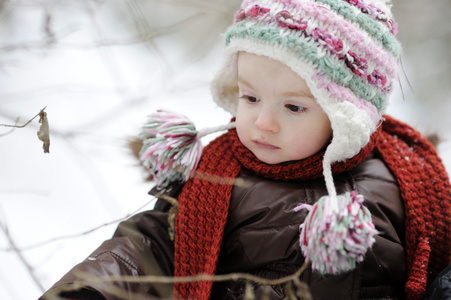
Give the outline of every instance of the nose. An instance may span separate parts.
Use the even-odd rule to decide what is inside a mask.
[[[266,108],[262,108],[259,112],[259,113],[255,121],[255,126],[260,130],[266,132],[275,133],[279,132],[280,128],[277,118],[276,114],[270,109]]]

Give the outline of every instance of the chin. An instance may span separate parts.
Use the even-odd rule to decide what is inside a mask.
[[[279,158],[278,158],[273,155],[259,155],[254,153],[255,156],[261,161],[267,164],[272,165],[278,164],[284,162],[284,161]]]

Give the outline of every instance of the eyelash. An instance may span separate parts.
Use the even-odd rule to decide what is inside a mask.
[[[251,103],[255,103],[255,102],[259,101],[259,99],[255,97],[247,95],[243,95],[239,97],[241,98],[239,99],[243,99]]]
[[[301,113],[306,111],[307,109],[305,107],[289,104],[285,105],[285,107],[289,110],[291,111],[289,112],[297,113]]]

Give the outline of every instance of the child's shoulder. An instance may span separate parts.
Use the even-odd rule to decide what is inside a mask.
[[[377,151],[373,151],[368,157],[368,158],[354,168],[350,170],[351,175],[356,178],[382,180],[390,182],[396,182],[396,179],[386,164],[383,159]]]

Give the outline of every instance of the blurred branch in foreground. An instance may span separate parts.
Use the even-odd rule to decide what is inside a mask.
[[[22,253],[22,252],[18,247],[9,232],[7,224],[2,224],[4,223],[0,222],[0,230],[2,231],[11,247],[17,255],[20,260],[27,270],[29,274],[33,281],[39,289],[43,292],[45,291],[45,290],[42,284],[35,274],[33,268],[27,260]]]
[[[294,274],[277,279],[268,279],[245,273],[234,273],[219,275],[210,275],[202,274],[195,276],[180,276],[176,277],[162,276],[143,276],[139,277],[131,276],[109,276],[103,277],[93,276],[89,274],[82,273],[78,273],[78,277],[85,280],[74,285],[66,286],[57,290],[58,293],[71,292],[76,291],[83,287],[84,282],[89,283],[105,283],[118,281],[130,283],[138,283],[143,284],[147,283],[160,284],[182,283],[208,281],[219,282],[235,280],[247,280],[244,299],[251,300],[257,299],[252,287],[252,283],[258,283],[267,286],[273,286],[284,285],[286,299],[291,300],[303,299],[308,300],[312,299],[309,289],[306,283],[302,282],[299,278],[309,264],[308,259]],[[131,298],[140,300],[149,298],[141,294],[130,294],[130,291],[122,290],[114,286],[110,286],[109,292],[119,299],[126,299]],[[269,299],[269,289],[265,289],[264,296],[263,294],[261,300]],[[49,294],[50,299],[53,295],[57,300],[58,295],[54,295]]]

